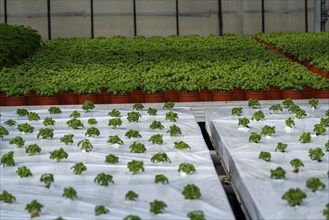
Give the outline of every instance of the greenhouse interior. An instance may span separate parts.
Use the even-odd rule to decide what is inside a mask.
[[[144,219],[229,220],[288,219],[329,220],[329,0],[0,0],[0,220],[47,219],[87,219],[139,220]]]

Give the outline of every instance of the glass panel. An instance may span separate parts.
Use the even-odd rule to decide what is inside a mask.
[[[4,1],[2,0],[0,0],[0,23],[3,23],[4,21]]]
[[[242,21],[240,14],[238,11],[239,6],[241,6],[241,1],[239,0],[222,0],[223,20],[223,33],[234,33],[238,34],[241,33],[241,29]]]
[[[242,19],[242,28],[241,33],[247,35],[251,35],[262,31],[262,25],[261,6],[261,2],[260,0],[254,1],[256,0],[243,0],[242,10],[242,14],[243,18]]]
[[[328,32],[329,32],[329,0],[326,1],[327,14],[327,18],[326,27],[325,31]]]

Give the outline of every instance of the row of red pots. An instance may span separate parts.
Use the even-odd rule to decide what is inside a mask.
[[[81,104],[87,100],[91,101],[96,104],[103,104],[134,103],[154,103],[171,101],[174,102],[193,102],[216,101],[235,101],[252,99],[263,100],[279,100],[288,98],[297,99],[311,99],[309,98],[325,99],[329,99],[329,90],[314,90],[311,88],[307,88],[302,91],[290,90],[281,90],[278,88],[273,88],[267,91],[246,91],[239,89],[237,89],[232,92],[218,92],[206,90],[202,90],[199,92],[184,92],[168,91],[164,93],[150,94],[145,93],[142,91],[135,91],[129,94],[115,95],[105,92],[95,95],[79,95],[72,93],[64,93],[60,95],[50,96],[39,96],[33,93],[29,94],[28,96],[14,97],[7,97],[0,93],[0,106],[12,106],[35,105],[68,105]]]

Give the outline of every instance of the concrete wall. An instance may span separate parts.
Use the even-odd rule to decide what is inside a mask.
[[[51,33],[52,39],[63,37],[91,37],[91,29],[90,0],[51,0]],[[97,37],[103,36],[108,37],[117,35],[134,36],[133,9],[133,0],[94,0],[94,36]],[[147,36],[158,35],[167,36],[176,34],[176,11],[175,0],[136,0],[137,22],[137,35],[142,35]],[[199,35],[219,34],[218,5],[218,0],[179,0],[179,29],[180,35],[200,34]],[[223,33],[230,33],[250,35],[262,31],[261,10],[261,0],[222,0],[223,18]],[[265,0],[265,32],[305,32],[304,0]],[[46,0],[7,0],[8,9],[8,23],[26,25],[38,30],[44,39],[48,39],[48,32],[47,9]],[[309,31],[315,31],[314,22],[314,2],[319,0],[308,0],[308,21]],[[0,0],[0,22],[4,22],[4,0]],[[329,31],[329,22],[327,22],[327,31]],[[327,0],[327,4],[329,8],[329,1]]]

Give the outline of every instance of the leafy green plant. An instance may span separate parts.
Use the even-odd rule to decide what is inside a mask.
[[[130,152],[135,153],[144,153],[146,150],[145,145],[141,143],[133,142],[135,143],[131,144],[129,148],[130,148]]]
[[[295,126],[295,122],[294,121],[290,116],[289,118],[285,120],[285,125],[288,127],[293,128],[291,127]]]
[[[138,130],[134,130],[130,129],[131,130],[128,130],[125,134],[126,137],[131,138],[135,138],[142,137],[140,134]]]
[[[311,98],[312,99],[308,100],[308,104],[312,107],[315,108],[317,108],[318,104],[319,104],[319,100],[315,99],[316,98]]]
[[[103,205],[99,205],[95,206],[95,214],[96,216],[109,213],[109,209],[108,209]]]
[[[320,188],[324,189],[327,186],[318,178],[309,178],[306,182],[306,186],[314,192],[318,190]]]
[[[244,127],[249,128],[249,125],[247,125],[251,122],[250,121],[248,118],[244,117],[243,118],[239,118],[238,121],[238,126],[242,125],[240,126]]]
[[[190,148],[188,149],[192,149],[191,148],[188,144],[183,141],[177,141],[175,142],[174,143],[174,149],[182,150]]]
[[[282,106],[280,104],[276,104],[274,105],[273,105],[268,109],[271,110],[276,114],[278,114],[280,110],[282,113],[283,109]]]
[[[36,200],[32,200],[30,203],[26,204],[25,210],[26,210],[31,214],[31,218],[37,217],[41,214],[38,213],[41,212],[41,211],[44,206]]]
[[[89,112],[95,108],[95,105],[90,101],[85,101],[82,106],[82,109],[86,111],[84,112]]]
[[[309,149],[309,157],[313,160],[318,160],[316,161],[320,162],[322,161],[322,157],[325,155],[322,150],[321,148],[317,148],[313,149]]]
[[[33,156],[41,152],[43,150],[37,145],[39,144],[32,144],[30,145],[25,148],[25,152],[29,154],[31,156]]]
[[[160,130],[164,128],[164,127],[161,123],[160,121],[153,121],[150,125],[150,129],[156,130],[154,129],[160,129]]]
[[[298,119],[302,119],[303,117],[307,115],[305,111],[306,110],[300,109],[298,109],[295,114],[295,117]]]
[[[120,144],[120,145],[125,143],[120,139],[118,135],[113,135],[115,136],[109,136],[109,138],[107,142],[107,143],[114,144]]]
[[[44,183],[46,188],[50,188],[52,182],[53,184],[54,180],[54,175],[50,173],[46,173],[42,175],[41,175],[40,179],[41,180],[39,181]]]
[[[261,133],[262,135],[266,135],[271,136],[273,134],[275,134],[275,126],[271,126],[273,127],[266,125],[262,128],[262,132]]]
[[[323,215],[327,218],[325,219],[329,219],[329,203],[325,206],[327,207],[323,210],[322,214],[323,212]]]
[[[77,162],[79,163],[75,163],[75,165],[74,165],[69,169],[72,169],[74,174],[76,175],[80,175],[85,171],[87,171],[87,167],[85,166],[83,162]]]
[[[10,119],[6,121],[3,123],[11,127],[15,125],[16,125],[17,122],[14,120]]]
[[[253,114],[251,119],[254,120],[258,121],[264,118],[265,118],[265,117],[264,113],[260,110],[255,112],[253,113],[255,114]]]
[[[77,118],[81,117],[81,114],[76,110],[75,110],[70,114],[70,118]]]
[[[94,182],[95,182],[101,185],[102,186],[107,186],[110,184],[108,183],[113,183],[114,185],[113,177],[112,175],[104,173],[103,171],[102,173],[100,173],[95,177]]]
[[[252,132],[249,137],[249,142],[255,143],[259,143],[259,142],[261,139],[261,135],[255,132]]]
[[[50,114],[58,114],[62,113],[61,109],[60,108],[56,106],[53,106],[49,108],[48,111]]]
[[[191,218],[189,219],[192,220],[205,220],[205,217],[203,211],[199,210],[195,211],[192,211],[188,213],[187,212],[187,217]]]
[[[261,151],[258,158],[261,159],[263,159],[265,161],[270,161],[271,157],[271,156],[270,152]]]
[[[9,144],[15,144],[17,148],[20,148],[24,146],[25,142],[25,141],[21,136],[17,136],[13,138],[9,141]]]
[[[46,128],[40,128],[39,132],[37,136],[37,138],[42,137],[42,139],[49,139],[53,138],[54,134],[54,129]]]
[[[55,150],[50,152],[50,159],[54,159],[57,161],[55,162],[59,162],[63,159],[67,159],[68,157],[68,155],[66,151],[62,148],[61,148],[57,150]]]
[[[243,112],[243,108],[241,107],[234,107],[233,109],[232,107],[231,113],[232,115],[241,116]]]
[[[288,191],[283,194],[282,199],[287,200],[288,204],[292,206],[300,205],[300,204],[305,197],[306,199],[307,195],[299,188],[294,189],[292,188],[288,190]]]
[[[179,118],[177,113],[176,113],[172,111],[168,112],[167,111],[165,118],[165,119],[171,121],[169,122],[174,122]]]
[[[160,152],[155,154],[151,157],[151,161],[154,163],[155,162],[167,162],[171,163],[171,160],[170,159],[165,152]]]
[[[131,162],[128,162],[127,166],[129,170],[129,171],[133,173],[133,175],[137,173],[139,171],[145,172],[144,171],[144,165],[143,161],[132,160]]]
[[[170,110],[172,110],[175,105],[175,104],[176,103],[172,102],[169,101],[165,103],[163,107],[163,109]]]
[[[0,194],[0,201],[3,201],[5,203],[12,203],[16,201],[16,198],[11,194],[4,190],[2,194]]]
[[[85,140],[80,140],[78,143],[78,147],[80,147],[82,151],[89,152],[93,149],[93,145],[91,143],[88,139],[83,139]]]
[[[151,136],[148,141],[151,142],[153,143],[151,144],[162,144],[163,142],[163,135],[159,134],[155,134]]]
[[[163,213],[164,209],[167,207],[166,203],[165,203],[162,201],[158,200],[154,200],[154,201],[149,203],[150,205],[150,212],[155,213],[153,214],[158,214]]]
[[[141,114],[138,112],[128,112],[127,120],[130,122],[138,122],[141,117]]]
[[[73,140],[74,134],[67,134],[69,135],[64,135],[64,136],[60,138],[60,141],[66,144],[66,145],[74,143],[73,142]]]
[[[122,125],[122,121],[121,118],[111,118],[113,119],[109,119],[109,121],[108,125],[112,127],[113,129],[117,128],[117,127]]]
[[[112,111],[108,113],[109,116],[114,117],[121,117],[121,112],[119,110],[115,109],[112,110]]]
[[[321,124],[315,124],[314,127],[313,131],[315,132],[317,136],[323,135],[326,131],[325,127]]]
[[[98,123],[96,119],[95,118],[92,118],[88,119],[87,123],[90,125],[94,125]]]
[[[182,134],[181,129],[177,126],[175,124],[169,127],[171,128],[166,132],[171,134],[169,135],[171,136],[177,136]]]
[[[6,135],[9,135],[9,133],[7,129],[5,127],[1,126],[0,127],[0,138],[3,138],[5,134]]]
[[[140,103],[136,103],[133,105],[133,109],[136,110],[142,110],[144,107],[144,105]]]
[[[288,111],[289,111],[294,114],[296,114],[301,108],[297,105],[293,104],[295,105],[291,105],[288,109]]]
[[[271,178],[278,179],[284,179],[286,175],[286,171],[281,167],[277,167],[277,168],[273,170],[271,168]]]
[[[138,199],[139,195],[133,191],[129,190],[131,191],[128,191],[125,195],[125,200],[132,201],[134,201]]]
[[[135,215],[128,215],[124,217],[123,220],[141,220],[141,218],[139,216]]]
[[[286,147],[287,149],[287,144],[282,144],[284,143],[279,142],[276,147],[275,152],[279,151],[282,152],[287,152]]]
[[[55,124],[55,120],[49,117],[46,117],[43,122],[43,124],[44,126],[53,125]]]
[[[260,104],[258,100],[253,99],[249,99],[248,102],[248,107],[253,108],[261,107],[260,106]]]
[[[156,183],[160,183],[164,184],[169,183],[169,182],[168,178],[164,175],[163,174],[159,174],[155,176],[155,183],[158,184]]]
[[[189,200],[198,199],[201,197],[201,193],[200,190],[196,185],[192,184],[187,184],[184,188],[184,189],[182,193],[184,195],[185,199],[191,199]]]
[[[16,171],[16,172],[21,178],[26,177],[32,176],[32,174],[31,170],[26,167],[27,166],[21,166],[23,167],[19,167]]]
[[[85,136],[92,137],[96,137],[100,135],[100,132],[98,128],[94,127],[89,127],[91,128],[88,128],[85,134]]]
[[[290,162],[291,166],[294,168],[293,172],[297,173],[299,172],[299,168],[302,167],[304,167],[304,165],[302,161],[300,159],[296,158],[294,160],[293,158]]]
[[[67,125],[73,129],[78,129],[84,127],[84,125],[79,119],[73,118],[66,122]]]
[[[324,126],[325,127],[329,127],[329,117],[325,118],[321,118],[320,120],[320,124]]]
[[[26,116],[30,113],[25,109],[17,109],[16,112],[19,116]]]
[[[196,172],[196,170],[193,164],[189,163],[180,163],[179,166],[178,172],[183,172],[187,174],[191,174]]]
[[[299,140],[301,143],[307,143],[311,142],[311,137],[310,132],[303,132],[300,137]]]
[[[1,159],[0,163],[1,161],[1,163],[4,167],[7,166],[15,166],[14,156],[14,152],[13,151],[9,151],[8,153],[2,155]]]
[[[149,107],[148,111],[147,111],[149,115],[152,115],[153,116],[157,114],[157,109],[156,109]]]
[[[105,161],[106,163],[115,164],[119,162],[119,158],[116,156],[112,154],[110,154],[105,157]]]
[[[72,187],[65,187],[63,191],[63,192],[62,196],[69,199],[73,200],[78,198],[77,193],[77,191]]]
[[[31,121],[36,121],[40,120],[40,119],[39,115],[35,112],[29,112],[28,116],[28,120]]]
[[[289,98],[282,101],[284,102],[282,103],[285,108],[289,108],[294,105],[295,105],[295,104],[292,99]]]

